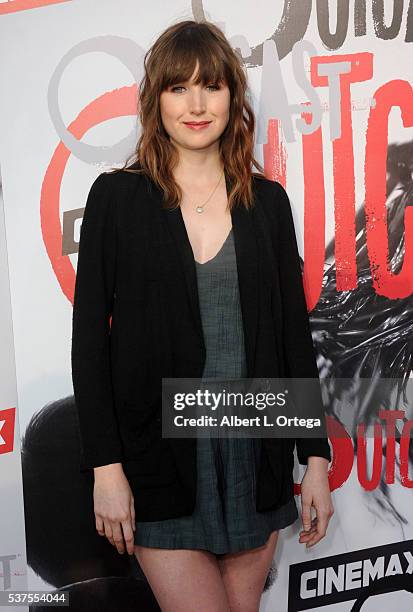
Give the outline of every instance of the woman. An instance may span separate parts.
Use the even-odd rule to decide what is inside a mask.
[[[226,377],[231,378],[276,376],[317,377],[290,205],[282,186],[265,178],[253,155],[255,119],[246,97],[247,83],[240,61],[220,29],[210,23],[187,21],[172,25],[158,38],[145,58],[146,73],[140,88],[140,115],[142,130],[134,163],[117,172],[101,174],[91,188],[84,212],[79,249],[73,317],[72,372],[82,440],[82,470],[93,470],[96,528],[121,552],[135,553],[162,610],[204,610],[257,610],[273,556],[279,531],[297,519],[292,477],[294,440],[215,438],[188,440],[162,438],[159,428],[160,383],[163,377]],[[327,439],[296,440],[299,462],[308,466],[301,487],[303,525],[299,540],[310,547],[323,537],[333,511],[327,473],[330,454]],[[310,505],[315,505],[317,516],[311,521]]]

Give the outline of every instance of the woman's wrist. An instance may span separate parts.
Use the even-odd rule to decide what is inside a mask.
[[[95,478],[110,476],[119,474],[119,473],[123,472],[122,463],[113,463],[105,465],[96,467],[93,468]]]
[[[308,467],[313,467],[323,468],[327,470],[328,470],[328,468],[329,462],[327,458],[318,456],[309,456],[307,459],[307,463]]]

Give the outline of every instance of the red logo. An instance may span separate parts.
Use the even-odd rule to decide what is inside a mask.
[[[0,411],[0,454],[8,453],[13,451],[14,434],[15,422],[15,412],[16,410],[14,406],[13,408],[8,408]]]

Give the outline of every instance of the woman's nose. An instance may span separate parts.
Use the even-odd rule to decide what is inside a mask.
[[[194,112],[202,112],[205,110],[206,106],[204,92],[200,91],[196,91],[191,93],[190,100],[190,110]]]

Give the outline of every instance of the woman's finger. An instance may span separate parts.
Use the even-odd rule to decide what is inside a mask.
[[[133,531],[137,530],[136,529],[135,518],[136,520],[135,514],[134,499],[132,496],[131,501],[130,508],[131,518],[131,522]]]
[[[302,519],[303,527],[305,531],[309,530],[311,527],[311,503],[303,500],[301,497]]]
[[[104,526],[105,536],[112,545],[114,545],[112,529],[111,523],[108,518],[103,520]]]
[[[302,534],[308,534],[314,532],[317,526],[317,517],[316,517],[312,519],[310,529],[307,530],[303,529],[298,533]]]
[[[96,529],[99,535],[104,536],[105,534],[104,526],[102,518],[98,515],[95,515],[95,523]]]
[[[300,540],[307,540],[312,537],[316,532],[317,534],[317,528],[315,527],[313,528],[312,528],[307,532],[300,532],[299,536],[300,538]]]
[[[112,531],[113,535],[114,543],[117,549],[120,554],[123,554],[125,551],[124,539],[121,527],[121,525],[118,521],[114,521],[112,524]]]
[[[327,512],[321,511],[316,510],[318,519],[317,523],[316,532],[312,534],[308,541],[306,543],[306,547],[312,546],[322,539],[325,536],[330,516]]]
[[[128,554],[132,555],[134,552],[135,543],[134,545],[134,531],[132,527],[132,520],[130,516],[129,518],[121,523],[123,534],[124,540]]]

